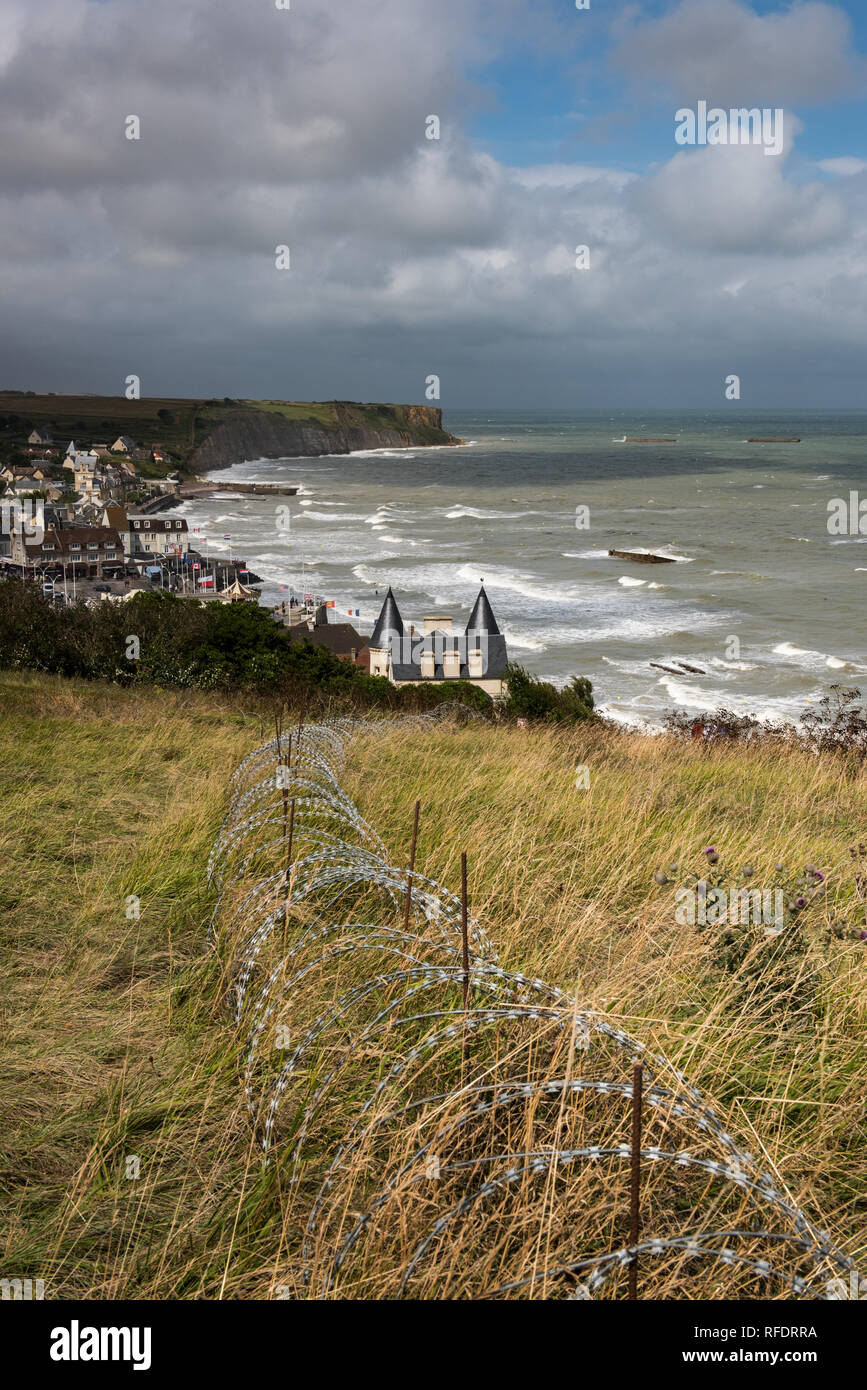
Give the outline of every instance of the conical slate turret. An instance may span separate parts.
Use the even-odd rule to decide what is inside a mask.
[[[404,635],[403,622],[390,585],[383,606],[369,643],[370,648],[380,650],[388,650],[394,639],[402,639]]]
[[[466,633],[474,632],[485,633],[491,636],[500,636],[500,631],[483,585],[480,590],[466,627]]]

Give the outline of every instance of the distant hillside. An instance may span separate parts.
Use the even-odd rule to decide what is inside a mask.
[[[11,449],[24,444],[33,427],[49,431],[58,443],[111,443],[120,434],[128,434],[146,451],[159,444],[173,453],[176,461],[166,463],[165,472],[178,463],[189,472],[200,473],[251,458],[309,456],[370,448],[448,446],[461,442],[443,429],[441,409],[423,406],[342,402],[296,402],[265,400],[147,398],[131,401],[124,397],[45,395],[0,390],[0,445]]]

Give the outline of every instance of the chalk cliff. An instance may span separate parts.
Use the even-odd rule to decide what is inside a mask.
[[[317,405],[308,418],[297,414],[291,419],[279,411],[257,408],[232,410],[199,441],[188,462],[188,469],[199,474],[247,460],[262,458],[295,457],[341,454],[366,449],[455,445],[462,442],[442,428],[442,410],[432,407],[397,405],[370,405],[334,401],[325,407]]]

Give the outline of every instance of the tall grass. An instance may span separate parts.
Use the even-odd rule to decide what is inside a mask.
[[[843,760],[823,759],[796,749],[709,748],[630,735],[588,724],[573,732],[469,728],[426,738],[400,733],[353,748],[345,784],[390,846],[407,845],[412,802],[422,798],[418,860],[439,881],[456,885],[461,850],[469,856],[473,912],[492,924],[503,963],[575,991],[583,1006],[603,1011],[666,1056],[721,1105],[734,1132],[766,1159],[787,1189],[820,1213],[863,1262],[867,1174],[867,1126],[863,1096],[867,1069],[867,943],[828,931],[835,918],[864,928],[864,908],[855,890],[849,849],[864,836],[867,771]],[[676,861],[682,870],[700,864],[709,844],[729,863],[753,865],[753,883],[769,887],[781,881],[777,866],[819,865],[828,874],[827,902],[811,911],[803,950],[789,958],[760,950],[733,973],[719,967],[707,939],[697,929],[675,923],[674,884],[656,884],[653,872]],[[575,766],[589,768],[590,789],[576,788]]]
[[[204,864],[221,815],[228,771],[261,732],[260,720],[204,698],[137,692],[43,677],[1,677],[4,785],[0,839],[4,868],[0,898],[3,970],[3,1120],[0,1142],[3,1275],[42,1277],[49,1297],[168,1297],[217,1290],[223,1273],[202,1256],[205,1229],[246,1165],[247,1132],[238,1113],[231,1038],[225,1027],[214,963],[202,954],[209,911]],[[127,1177],[127,1157],[140,1158],[139,1178]],[[140,900],[139,917],[127,916],[131,894]]]
[[[202,696],[132,691],[43,677],[1,677],[5,791],[0,822],[5,868],[0,891],[4,1087],[0,1169],[3,1276],[45,1278],[48,1298],[266,1298],[283,1286],[303,1297],[299,1250],[308,1209],[280,1153],[263,1169],[239,1081],[243,1066],[226,1005],[233,981],[205,939],[213,898],[206,884],[205,863],[224,809],[228,773],[242,755],[271,734],[268,717]],[[458,889],[460,850],[469,854],[471,911],[488,924],[504,965],[564,986],[667,1056],[717,1102],[729,1127],[858,1261],[864,1264],[865,955],[860,943],[827,936],[824,918],[858,911],[846,851],[863,834],[866,778],[846,765],[789,750],[705,749],[637,738],[589,725],[574,732],[475,728],[408,733],[392,728],[353,743],[343,782],[399,864],[408,852],[413,802],[421,800],[418,870]],[[674,859],[686,867],[710,843],[770,884],[775,863],[811,861],[829,870],[829,906],[816,911],[805,949],[785,971],[722,971],[701,935],[674,922],[672,888],[654,883],[654,870]],[[329,1162],[336,1131],[328,1126],[310,1135],[309,1163]],[[372,1262],[356,1292],[385,1292],[384,1264]],[[457,1267],[422,1296],[460,1296]],[[621,1193],[615,1210],[596,1209],[597,1225],[620,1221]],[[590,767],[590,790],[575,787],[575,763]],[[140,917],[126,916],[129,895],[140,898]],[[590,1190],[569,1215],[594,1207]],[[373,1053],[357,1063],[375,1070],[383,1060]],[[304,1010],[327,1004],[311,990]],[[470,1244],[455,1249],[458,1265],[471,1254]]]

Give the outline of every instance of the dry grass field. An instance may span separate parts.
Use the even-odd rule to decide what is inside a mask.
[[[299,1182],[285,1159],[298,1120],[288,1104],[273,1161],[264,1168],[243,1099],[243,1051],[229,1015],[232,950],[208,948],[207,924],[215,903],[205,864],[224,812],[230,772],[243,755],[273,734],[272,714],[193,697],[4,673],[0,678],[4,779],[0,924],[3,1071],[0,1235],[4,1276],[44,1278],[47,1298],[269,1298],[282,1286],[304,1297],[300,1252],[310,1185],[331,1158],[341,1105],[307,1139]],[[851,1256],[864,1264],[867,943],[850,850],[863,834],[867,777],[855,767],[793,751],[696,748],[589,725],[572,731],[471,727],[409,730],[383,725],[351,743],[342,783],[399,865],[408,857],[413,803],[421,801],[417,869],[459,892],[461,851],[468,855],[470,912],[485,924],[503,965],[561,987],[672,1061],[713,1101],[727,1127]],[[763,953],[761,941],[736,967],[722,961],[712,935],[674,920],[674,887],[713,845],[722,865],[752,864],[757,885],[816,864],[828,883],[784,948]],[[623,1184],[616,1191],[583,1187],[568,1215],[584,1246],[620,1238]],[[460,1272],[477,1260],[481,1228],[468,1223],[450,1257],[442,1252],[416,1297],[469,1297]],[[389,1228],[355,1272],[352,1296],[391,1296],[385,1265],[401,1233]],[[297,1001],[301,1020],[329,1005],[326,980]],[[365,1180],[360,1170],[341,1194],[349,1221]],[[358,1074],[377,1075],[384,1052],[353,1058]],[[721,1296],[715,1285],[698,1283],[689,1297]],[[660,884],[653,876],[676,860],[679,872]],[[589,789],[575,786],[578,764],[589,769]],[[559,1240],[552,1196],[546,1230]],[[643,1296],[663,1295],[647,1274]],[[313,1262],[327,1258],[325,1228]]]

